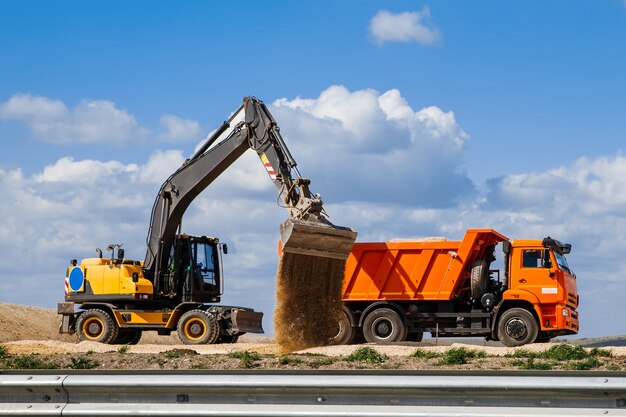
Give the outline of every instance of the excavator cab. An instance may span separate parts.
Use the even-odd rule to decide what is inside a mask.
[[[175,240],[171,250],[167,270],[162,276],[159,295],[173,298],[180,302],[195,302],[199,303],[212,302],[219,302],[222,286],[221,266],[222,246],[217,238],[201,236],[178,235]]]

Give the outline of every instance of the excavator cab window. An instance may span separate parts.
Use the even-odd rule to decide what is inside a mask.
[[[190,273],[192,277],[193,293],[209,293],[214,294],[218,291],[219,285],[219,266],[217,245],[211,242],[193,241],[190,245],[191,258]]]

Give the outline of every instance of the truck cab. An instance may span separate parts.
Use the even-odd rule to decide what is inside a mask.
[[[576,276],[567,263],[566,256],[571,250],[571,246],[548,237],[542,240],[514,240],[504,246],[505,257],[509,251],[507,265],[509,274],[505,273],[501,306],[501,310],[523,306],[533,314],[539,326],[535,341],[542,342],[559,335],[578,333],[579,326],[577,309],[579,300],[576,282]],[[525,333],[528,329],[517,319],[503,324],[503,336],[519,340],[527,339]]]

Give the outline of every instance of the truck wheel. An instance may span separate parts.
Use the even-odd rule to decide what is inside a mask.
[[[363,333],[367,342],[372,343],[391,343],[403,341],[406,336],[407,329],[403,322],[401,317],[394,310],[386,308],[380,308],[368,314],[363,323]]]
[[[341,313],[339,319],[337,323],[337,330],[336,335],[331,338],[329,342],[330,345],[348,345],[352,343],[356,335],[356,329],[352,327],[348,313],[344,307]]]
[[[138,344],[138,343],[142,336],[142,331],[137,329],[119,329],[117,337],[110,343],[113,344],[134,345]]]
[[[485,260],[479,260],[474,262],[471,271],[471,294],[474,299],[480,299],[487,289],[489,278],[489,263]]]
[[[191,310],[182,315],[178,323],[177,328],[178,336],[182,343],[191,345],[204,344],[214,344],[217,340],[220,334],[219,325],[214,315],[201,310]]]
[[[119,330],[113,318],[105,311],[97,309],[91,309],[80,314],[77,321],[76,326],[77,332],[81,341],[90,341],[104,343],[110,343],[116,339]]]
[[[513,308],[503,313],[498,322],[498,338],[505,346],[510,347],[520,346],[534,342],[537,337],[538,331],[538,325],[533,315],[528,311],[522,308]]]

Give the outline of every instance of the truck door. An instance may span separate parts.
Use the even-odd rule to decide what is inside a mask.
[[[557,278],[553,271],[555,263],[550,250],[533,248],[521,249],[521,255],[518,259],[519,264],[519,275],[511,277],[513,282],[511,286],[531,292],[543,303],[556,303],[559,298],[559,293],[561,287],[558,283]]]

